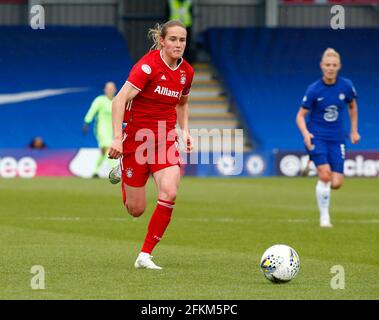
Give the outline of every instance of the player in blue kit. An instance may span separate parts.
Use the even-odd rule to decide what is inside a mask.
[[[340,56],[334,49],[328,48],[323,54],[320,65],[323,75],[321,79],[311,84],[308,88],[306,92],[296,118],[296,123],[304,138],[304,142],[307,152],[317,168],[317,172],[319,179],[316,186],[316,196],[320,214],[320,227],[333,227],[330,220],[329,207],[331,189],[338,189],[342,186],[344,178],[343,172],[346,149],[345,148],[346,135],[343,119],[347,104],[350,120],[350,137],[351,143],[355,144],[359,142],[360,138],[358,131],[358,109],[356,101],[357,94],[351,81],[338,75],[341,65]],[[309,113],[308,121],[304,120]]]

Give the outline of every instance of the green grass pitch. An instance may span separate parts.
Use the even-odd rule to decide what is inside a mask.
[[[125,213],[122,207],[120,188],[103,179],[91,180],[74,178],[0,179],[0,299],[379,299],[379,179],[346,179],[343,189],[332,193],[331,208],[333,229],[321,229],[318,225],[318,215],[314,194],[315,178],[259,178],[255,179],[187,178],[182,180],[172,220],[162,241],[153,253],[154,261],[163,267],[163,271],[134,269],[134,262],[144,239],[147,224],[155,205],[156,191],[152,180],[148,184],[147,212],[137,220]],[[259,261],[265,249],[278,242],[293,246],[300,256],[301,266],[298,276],[288,284],[273,284],[266,280],[259,270]],[[45,290],[31,289],[31,267],[39,264],[45,269]],[[336,290],[331,288],[331,279],[337,275],[330,272],[334,264],[344,267],[345,288]]]

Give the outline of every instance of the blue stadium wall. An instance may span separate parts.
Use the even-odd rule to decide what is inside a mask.
[[[119,89],[125,81],[132,65],[127,46],[122,36],[114,27],[49,27],[44,30],[34,30],[29,27],[0,27],[0,41],[1,45],[0,58],[1,69],[0,78],[0,148],[21,148],[27,146],[31,139],[36,136],[42,136],[49,148],[63,148],[96,147],[96,141],[93,134],[84,136],[81,131],[84,116],[94,98],[102,93],[105,81],[114,81]],[[33,94],[37,97],[44,94],[49,95],[44,98],[32,98]]]

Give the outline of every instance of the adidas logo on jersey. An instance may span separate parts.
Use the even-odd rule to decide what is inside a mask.
[[[161,80],[167,80],[164,74],[163,74],[161,78]]]
[[[158,85],[154,91],[154,93],[156,93],[167,96],[172,97],[179,98],[179,91],[174,91],[169,89],[165,87],[162,87]]]

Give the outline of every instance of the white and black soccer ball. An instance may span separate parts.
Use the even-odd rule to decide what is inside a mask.
[[[283,283],[287,282],[291,280],[296,276],[299,271],[300,267],[300,262],[299,257],[296,251],[292,248],[286,245],[282,244],[278,244],[272,246],[266,250],[262,256],[261,260],[260,265],[261,270],[266,278],[271,281],[275,283]]]

